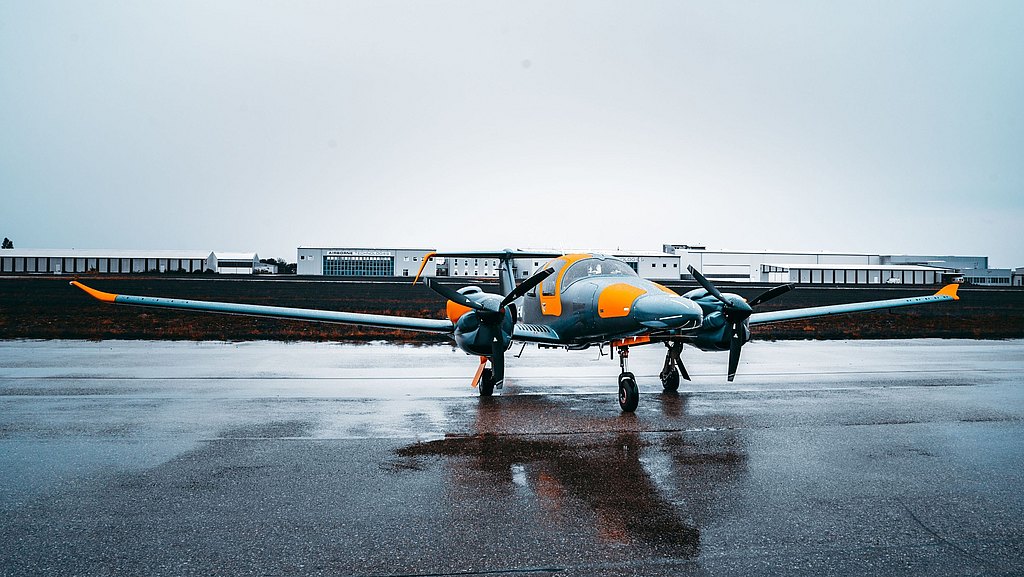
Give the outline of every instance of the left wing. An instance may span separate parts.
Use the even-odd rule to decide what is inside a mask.
[[[933,295],[845,304],[794,309],[751,314],[748,324],[753,325],[815,317],[884,309],[921,304],[954,300],[959,300],[957,293],[959,284],[950,284],[945,286]]]
[[[178,309],[310,321],[361,325],[381,328],[451,334],[454,328],[450,320],[416,318],[371,314],[271,306],[139,296],[114,294],[93,289],[77,281],[69,283],[79,288],[100,301],[118,304]]]

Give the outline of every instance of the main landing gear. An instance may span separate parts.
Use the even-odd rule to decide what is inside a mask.
[[[635,411],[638,405],[639,399],[639,391],[634,374],[626,370],[628,357],[628,347],[621,345],[618,349],[621,371],[618,380],[618,402],[623,413],[631,413]]]
[[[664,343],[668,349],[663,368],[659,375],[665,392],[673,393],[677,391],[680,383],[680,376],[689,382],[690,378],[681,360],[680,355],[683,345],[681,342],[673,341],[668,341]]]
[[[493,396],[495,388],[501,389],[502,385],[496,383],[493,368],[487,367],[488,358],[481,356],[479,365],[473,381],[473,386],[478,387],[480,397],[489,397]]]

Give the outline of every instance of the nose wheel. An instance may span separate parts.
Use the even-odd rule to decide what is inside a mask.
[[[628,355],[628,347],[618,347],[621,371],[618,380],[618,400],[620,408],[623,413],[631,413],[635,411],[638,405],[639,399],[639,391],[634,374],[626,370]]]
[[[638,405],[639,399],[639,390],[633,373],[629,372],[624,372],[620,374],[618,381],[618,400],[621,411],[625,413],[631,413],[635,411]]]

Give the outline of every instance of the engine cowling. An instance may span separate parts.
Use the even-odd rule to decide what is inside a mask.
[[[449,300],[446,306],[447,315],[454,325],[454,338],[458,347],[469,354],[490,357],[497,348],[502,351],[506,350],[510,345],[515,322],[515,314],[512,306],[505,307],[496,312],[478,311]],[[481,304],[491,301],[499,304],[502,297],[481,291],[478,287],[471,286],[459,290],[458,292]],[[499,347],[493,345],[497,339]]]

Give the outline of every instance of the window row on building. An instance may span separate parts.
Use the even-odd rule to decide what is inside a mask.
[[[253,274],[260,265],[256,253],[224,253],[201,251],[183,251],[161,250],[149,251],[127,250],[33,249],[2,249],[0,253],[0,273],[15,274],[88,274],[191,273],[215,272],[222,274]]]

